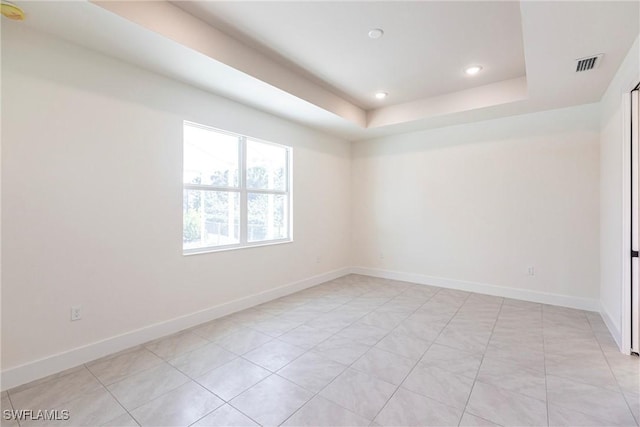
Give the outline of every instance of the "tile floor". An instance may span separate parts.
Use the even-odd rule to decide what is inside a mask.
[[[619,353],[600,316],[594,313],[396,281],[350,275],[199,326],[2,393],[2,409],[69,409],[71,420],[57,423],[62,426],[254,426],[407,426],[430,425],[449,426],[531,425],[540,426],[637,426],[640,419],[640,359]],[[2,425],[19,425],[3,419]],[[22,421],[20,425],[45,424]]]

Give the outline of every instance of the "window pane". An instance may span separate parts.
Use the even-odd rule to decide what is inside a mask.
[[[185,123],[184,131],[183,178],[183,183],[209,185],[221,187],[237,187],[239,183],[238,160],[239,154],[239,142],[237,137],[221,133],[211,130],[191,125]]]
[[[185,189],[183,193],[183,249],[189,249],[234,244],[239,243],[240,216],[239,193],[234,192],[191,190]]]
[[[248,241],[253,242],[288,238],[288,196],[272,194],[252,193],[248,193]]]
[[[276,145],[262,143],[257,141],[247,140],[247,188],[254,189],[276,190],[283,191],[287,191],[287,149]]]

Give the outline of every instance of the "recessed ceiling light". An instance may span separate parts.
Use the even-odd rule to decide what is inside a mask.
[[[382,37],[384,33],[385,32],[381,29],[377,28],[375,29],[371,29],[368,33],[369,38],[373,39],[377,39]]]
[[[0,11],[1,15],[9,19],[19,21],[23,21],[25,18],[25,14],[22,9],[15,5],[7,1],[2,0],[0,4]]]
[[[472,76],[478,74],[482,69],[482,67],[478,65],[474,65],[468,67],[464,70],[467,75]]]
[[[388,95],[388,93],[380,91],[381,92],[377,92],[375,95],[376,98],[381,100],[382,99],[386,98]]]

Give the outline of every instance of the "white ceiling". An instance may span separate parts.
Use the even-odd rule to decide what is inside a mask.
[[[599,101],[609,83],[639,32],[639,2],[590,1],[558,2],[397,2],[211,2],[171,3],[164,1],[15,1],[29,16],[23,24],[3,21],[3,25],[27,25],[203,89],[351,140],[487,119]],[[599,68],[585,73],[575,73],[574,59],[602,52],[606,54]],[[461,69],[472,62],[483,65],[483,72],[474,78],[464,77]],[[378,40],[367,39],[366,32],[375,26],[385,29],[385,36]],[[372,99],[371,93],[381,89],[391,94],[383,103]]]
[[[323,82],[325,87],[354,101],[358,106],[368,109],[426,98],[525,75],[525,68],[519,2],[445,2],[441,1],[419,2],[254,2],[214,2],[180,1],[173,4],[243,42],[263,52],[273,59],[291,65]],[[470,64],[482,64],[485,69],[473,79],[465,75],[463,69]],[[384,29],[384,36],[375,40],[368,38],[368,31],[375,28]],[[390,95],[383,102],[374,98],[374,94],[382,89]]]

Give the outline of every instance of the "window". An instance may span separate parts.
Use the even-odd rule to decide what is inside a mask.
[[[184,122],[183,174],[183,250],[185,254],[290,241],[291,234],[290,207],[290,168],[291,148],[191,123]]]

